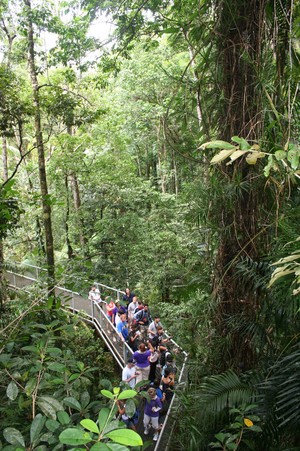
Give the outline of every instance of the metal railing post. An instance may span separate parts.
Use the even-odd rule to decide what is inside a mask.
[[[74,293],[72,290],[72,295],[71,304],[73,312],[74,314],[75,308]]]
[[[92,320],[94,323],[94,301],[92,300],[90,300],[91,306],[91,314]]]
[[[127,351],[125,342],[123,342],[123,355],[124,365],[126,364],[127,360]]]

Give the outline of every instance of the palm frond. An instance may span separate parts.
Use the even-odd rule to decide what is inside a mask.
[[[231,369],[221,374],[208,377],[201,385],[200,390],[201,401],[208,414],[209,412],[213,415],[217,415],[227,408],[231,408],[243,404],[249,404],[253,401],[254,395],[254,388],[248,383],[243,382]]]
[[[266,419],[272,416],[276,419],[277,425],[279,429],[286,428],[291,429],[299,426],[300,416],[300,342],[292,348],[291,352],[279,360],[271,369],[271,376],[261,384],[260,388],[262,393]]]

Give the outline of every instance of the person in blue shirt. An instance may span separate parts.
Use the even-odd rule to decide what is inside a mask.
[[[122,341],[125,342],[127,341],[129,334],[128,325],[126,319],[126,313],[122,313],[120,316],[120,321],[117,325],[117,331]]]

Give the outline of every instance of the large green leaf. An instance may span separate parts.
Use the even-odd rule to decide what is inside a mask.
[[[233,136],[231,139],[233,140],[231,141],[238,143],[241,150],[248,150],[252,147],[251,146],[244,138],[241,138],[237,136]]]
[[[133,399],[129,399],[126,401],[125,410],[125,411],[128,417],[130,418],[134,415],[136,411],[136,407],[135,403]]]
[[[57,411],[57,416],[58,420],[62,425],[66,425],[70,423],[70,417],[67,412],[63,411],[59,411],[58,413]]]
[[[46,427],[49,431],[53,432],[59,428],[60,427],[60,423],[57,421],[52,419],[48,419],[46,422]]]
[[[45,401],[38,401],[37,404],[43,413],[49,418],[56,420],[56,411],[53,407],[52,405]]]
[[[30,431],[30,442],[33,443],[39,436],[43,428],[46,421],[46,418],[40,414],[37,414],[33,420],[31,424]]]
[[[120,422],[117,420],[112,420],[108,422],[105,428],[102,433],[105,434],[106,434],[111,431],[125,427],[124,423]]]
[[[237,159],[244,155],[245,155],[246,152],[242,150],[238,150],[234,151],[230,156],[230,160],[232,160],[226,164],[228,165],[232,163]]]
[[[111,449],[108,445],[108,444],[100,442],[95,443],[91,448],[91,451],[111,451]]]
[[[62,350],[60,348],[52,347],[53,348],[48,348],[47,351],[50,355],[56,356],[62,354]]]
[[[98,417],[98,421],[100,432],[102,432],[108,419],[110,411],[110,409],[106,408],[102,408],[99,413]]]
[[[54,408],[56,412],[59,411],[63,411],[64,409],[63,405],[56,399],[54,397],[46,396],[42,396],[38,398],[39,403],[40,402],[45,402],[49,404]]]
[[[60,372],[62,372],[66,370],[66,366],[65,365],[58,362],[51,362],[48,366],[49,369],[53,371]]]
[[[11,381],[7,388],[6,393],[9,399],[14,400],[17,398],[19,391],[18,387],[14,381]]]
[[[79,411],[81,411],[81,406],[80,404],[75,398],[71,397],[66,397],[65,399],[64,397],[63,403],[67,406]]]
[[[80,421],[80,424],[86,429],[97,434],[101,433],[100,432],[98,427],[96,423],[90,419],[82,419],[84,420]]]
[[[125,390],[121,392],[121,393],[118,397],[119,400],[121,400],[133,398],[137,395],[137,392],[134,390]]]
[[[25,442],[23,436],[20,431],[14,428],[10,427],[4,429],[3,434],[4,437],[7,442],[13,445],[26,447],[25,446]]]
[[[36,347],[32,345],[27,345],[29,346],[25,346],[21,348],[21,349],[25,351],[29,351],[33,352],[37,354],[39,354],[39,349]]]
[[[80,397],[80,402],[83,408],[87,407],[90,401],[90,396],[88,392],[86,391],[82,393]]]
[[[102,388],[101,393],[102,395],[110,399],[114,399],[114,396],[110,391],[103,389]]]
[[[221,162],[227,158],[236,151],[236,148],[232,148],[228,150],[223,150],[213,157],[210,162],[212,164],[220,163]]]
[[[92,439],[91,435],[87,432],[83,430],[75,428],[69,428],[65,430],[59,435],[59,438],[60,442],[66,445],[74,445],[72,446],[80,445],[84,445],[90,442]]]
[[[63,406],[59,401],[52,397],[48,396],[42,396],[38,398],[37,404],[45,415],[50,418],[54,420],[56,420],[56,412],[58,411],[62,411],[64,410]]]
[[[235,150],[235,146],[232,144],[225,141],[219,140],[214,140],[216,141],[211,141],[203,144],[202,143],[201,148],[225,149],[230,150]]]
[[[143,444],[142,438],[135,431],[128,429],[117,429],[105,434],[105,437],[107,437],[116,442],[120,444],[131,446],[142,446]]]
[[[125,446],[120,444],[114,443],[108,443],[109,449],[112,451],[130,451],[128,450],[130,449]]]
[[[91,451],[129,451],[129,447],[128,449],[126,446],[115,443],[109,443],[97,442],[91,447]]]

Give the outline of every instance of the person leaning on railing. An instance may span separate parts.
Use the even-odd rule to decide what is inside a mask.
[[[122,313],[121,315],[120,313],[120,322],[116,325],[117,331],[122,341],[125,342],[128,340],[129,333],[128,326],[126,319],[126,313]]]

